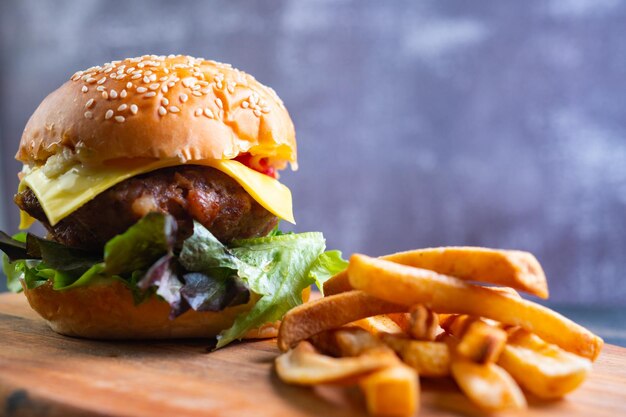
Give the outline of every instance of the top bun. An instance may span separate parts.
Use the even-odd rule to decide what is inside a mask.
[[[281,100],[272,89],[261,84],[251,76],[226,64],[185,56],[156,56],[152,55],[116,61],[75,73],[70,80],[48,96],[39,106],[26,125],[16,157],[19,161],[32,166],[42,166],[50,156],[67,152],[83,164],[99,165],[107,161],[131,158],[178,158],[185,162],[204,159],[231,159],[243,153],[269,158],[269,164],[281,169],[289,162],[296,166],[296,147],[294,126]]]

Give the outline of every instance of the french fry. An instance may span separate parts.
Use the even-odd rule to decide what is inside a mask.
[[[493,363],[480,365],[466,359],[456,358],[452,361],[451,370],[452,374],[456,382],[467,397],[479,407],[489,411],[496,411],[508,409],[525,409],[527,405],[525,398],[521,390],[514,380],[505,370]]]
[[[419,375],[427,377],[444,377],[450,375],[450,368],[451,358],[449,349],[447,344],[440,342],[412,340],[401,336],[387,334],[381,336],[384,343],[396,352],[405,363],[416,370]]]
[[[499,323],[481,318],[464,315],[449,315],[442,324],[443,328],[452,335],[459,339],[455,349],[459,354],[476,363],[481,363],[496,362],[507,341],[507,332],[500,327]]]
[[[535,257],[528,252],[508,250],[498,250],[476,247],[444,247],[438,248],[421,249],[397,253],[385,256],[380,259],[408,266],[429,270],[441,274],[453,276],[466,281],[479,281],[509,287],[532,294],[544,299],[548,297],[548,288],[546,278],[541,266]],[[343,271],[324,283],[324,293],[328,295],[335,294],[353,289],[348,277],[349,271]]]
[[[378,315],[358,320],[350,324],[358,327],[363,329],[374,335],[378,335],[382,333],[400,334],[404,334],[403,330],[390,317],[386,315]]]
[[[516,329],[510,334],[508,342],[497,363],[508,372],[524,389],[540,398],[548,399],[559,398],[577,388],[585,379],[591,368],[591,362],[587,359],[575,355],[565,351],[554,345],[547,343],[537,336],[522,329]]]
[[[335,339],[342,356],[357,356],[365,352],[377,349],[388,349],[378,338],[367,331],[360,328],[344,328],[336,331],[335,334]]]
[[[419,381],[417,373],[411,368],[398,362],[397,365],[379,370],[365,377],[360,381],[359,385],[365,397],[368,412],[372,415],[379,416],[391,416],[404,417],[414,415],[419,406]]]
[[[363,329],[352,325],[348,325],[337,329],[326,330],[313,336],[309,339],[310,343],[317,349],[322,352],[336,357],[345,356],[357,356],[369,350],[376,349],[388,349],[388,347],[377,337]]]
[[[409,333],[414,339],[421,340],[434,340],[439,329],[439,322],[438,315],[422,305],[418,304],[411,307],[409,313],[410,320]]]
[[[277,374],[284,382],[300,385],[312,385],[326,383],[334,383],[354,377],[362,375],[397,364],[398,360],[395,354],[387,349],[371,349],[356,357],[334,358],[317,353],[309,342],[301,342],[293,349],[280,355],[275,361]]]
[[[458,313],[489,318],[508,325],[519,326],[537,334],[545,340],[571,352],[594,360],[599,354],[603,344],[602,339],[576,323],[549,309],[535,303],[508,295],[480,286],[467,283],[459,279],[422,269],[409,267],[380,259],[371,258],[363,255],[352,255],[348,269],[351,285],[355,288],[366,292],[386,301],[407,306],[422,304],[438,313]]]
[[[342,352],[337,342],[336,333],[341,329],[330,329],[311,336],[308,340],[318,351],[326,355],[334,357],[342,357]]]
[[[476,320],[472,322],[464,333],[456,348],[457,353],[474,362],[481,364],[496,362],[500,356],[505,346],[507,339],[507,333],[503,330],[497,327],[489,325],[481,320]]]
[[[386,315],[393,320],[402,330],[403,332],[407,334],[409,333],[410,323],[410,317],[409,313],[390,313]]]
[[[294,346],[299,342],[325,330],[337,328],[354,321],[364,318],[382,314],[407,311],[408,308],[373,297],[361,291],[351,291],[318,299],[301,305],[291,310],[283,317],[278,336],[278,346],[283,352]]]

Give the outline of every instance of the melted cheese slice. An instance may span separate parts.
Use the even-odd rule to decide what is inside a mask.
[[[35,169],[23,177],[23,183],[31,189],[37,197],[51,225],[55,225],[64,218],[101,193],[121,182],[129,178],[158,169],[182,164],[177,160],[161,160],[159,161],[145,162],[128,167],[108,166],[95,169],[78,166],[74,166],[64,173],[51,179],[40,169]],[[290,190],[277,180],[254,170],[234,160],[203,160],[201,161],[190,161],[189,164],[207,166],[217,169],[234,179],[263,207],[278,217],[295,224],[292,209],[292,198]]]

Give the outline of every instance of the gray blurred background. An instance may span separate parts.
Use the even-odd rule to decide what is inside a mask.
[[[1,180],[0,229],[15,233],[19,215],[12,202],[20,166],[13,159],[25,122],[41,100],[78,70],[115,59],[146,54],[182,53],[228,62],[275,88],[288,107],[296,125],[301,169],[281,176],[294,193],[298,231],[319,230],[325,233],[329,248],[378,255],[412,248],[443,245],[478,245],[529,250],[537,255],[548,274],[553,299],[556,303],[623,306],[626,299],[626,3],[614,0],[492,1],[295,1],[133,1],[99,0],[63,1],[1,0],[0,99]]]

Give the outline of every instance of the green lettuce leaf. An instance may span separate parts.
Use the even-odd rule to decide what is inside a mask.
[[[239,316],[231,327],[220,334],[218,347],[224,346],[236,339],[243,337],[249,330],[280,319],[290,309],[302,303],[301,292],[313,283],[321,288],[324,282],[347,266],[339,251],[324,252],[325,242],[322,233],[285,233],[275,230],[267,237],[234,241],[229,247],[222,244],[201,224],[195,222],[193,235],[184,241],[179,253],[175,253],[176,221],[169,215],[154,213],[143,218],[124,233],[113,238],[105,245],[104,256],[100,258],[88,253],[29,235],[4,239],[4,243],[14,255],[25,255],[39,258],[11,260],[3,254],[3,267],[12,290],[19,290],[21,278],[29,289],[51,281],[55,290],[63,290],[92,284],[101,280],[119,280],[131,289],[137,303],[155,294],[170,304],[172,319],[190,308],[199,311],[219,311],[228,307],[247,303],[254,291],[258,300],[250,311]]]
[[[72,282],[82,275],[96,263],[100,262],[102,258],[88,252],[75,248],[70,247],[29,234],[26,239],[26,247],[30,259],[41,259],[46,266],[61,272],[66,276],[65,282]]]
[[[179,263],[189,271],[212,271],[216,269],[227,269],[231,271],[237,271],[243,267],[240,260],[224,245],[216,238],[204,226],[197,222],[194,222],[194,231],[191,237],[184,241],[179,257]]]
[[[181,295],[187,302],[191,308],[197,311],[220,311],[228,307],[245,304],[250,300],[250,292],[246,285],[236,276],[221,278],[212,276],[199,272],[192,272],[184,275],[185,286],[180,290]]]
[[[1,254],[2,258],[2,268],[4,273],[7,278],[7,286],[10,291],[14,292],[18,292],[22,291],[22,287],[20,280],[24,275],[25,266],[24,261],[19,259],[23,252],[19,251],[13,252],[12,255],[17,255],[12,258],[17,260],[12,261],[6,246],[4,244],[26,251],[26,233],[19,233],[10,238],[5,232],[0,232],[0,238],[2,238],[3,244],[0,248],[4,252]]]
[[[138,270],[145,271],[164,255],[172,252],[175,243],[177,226],[175,220],[172,216],[159,213],[149,213],[132,226],[125,232],[113,238],[105,244],[104,253],[105,273],[113,275],[131,273]]]
[[[237,317],[232,327],[221,333],[218,341],[217,348],[223,347],[231,342],[244,336],[246,332],[253,328],[278,320],[290,309],[302,303],[301,292],[313,283],[310,271],[312,266],[325,249],[325,241],[321,233],[312,232],[299,234],[287,234],[261,238],[235,241],[231,249],[232,253],[243,262],[256,268],[263,272],[254,276],[246,277],[249,287],[261,297],[250,311]]]
[[[16,260],[23,259],[27,258],[26,239],[26,233],[21,233],[12,237],[4,232],[0,231],[0,248],[3,252],[3,260],[5,256],[11,262]],[[16,238],[20,235],[20,239]]]
[[[323,252],[318,258],[312,266],[309,273],[312,279],[322,294],[323,294],[323,284],[334,275],[346,269],[349,262],[343,259],[341,251],[335,250]]]

